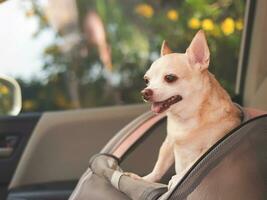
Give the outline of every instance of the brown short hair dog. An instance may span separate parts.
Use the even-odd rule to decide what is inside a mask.
[[[172,164],[175,160],[176,175],[172,180],[180,179],[186,170],[210,147],[230,130],[240,124],[240,110],[234,105],[226,91],[220,85],[214,77],[208,70],[210,54],[204,32],[200,30],[195,36],[185,53],[173,53],[166,42],[162,42],[161,57],[154,62],[146,73],[144,77],[147,86],[142,92],[144,99],[152,104],[151,108],[155,113],[167,112],[167,136],[162,146],[155,166],[152,172],[143,178],[149,181],[158,181],[161,177]]]

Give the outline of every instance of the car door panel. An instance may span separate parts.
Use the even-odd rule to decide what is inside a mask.
[[[88,166],[88,161],[90,156],[100,151],[112,136],[131,120],[147,110],[147,106],[141,105],[134,105],[130,106],[122,106],[102,108],[77,110],[73,111],[49,112],[43,114],[40,119],[35,129],[21,158],[16,171],[13,177],[10,185],[10,189],[18,188],[23,186],[46,183],[57,182],[61,182],[73,180],[77,180]]]
[[[15,189],[10,190],[9,193],[8,200],[60,200],[67,200],[77,183],[77,181],[66,181],[62,182],[58,182],[48,183],[36,184],[27,186],[23,186]]]
[[[26,115],[22,115],[14,117],[15,116],[4,116],[0,117],[0,199],[3,199],[4,194],[5,196],[7,186],[9,183],[15,170],[23,151],[31,134],[41,115],[42,114],[28,114]],[[7,149],[11,150],[9,154],[5,153]]]

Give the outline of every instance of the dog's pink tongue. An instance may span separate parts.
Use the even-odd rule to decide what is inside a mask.
[[[161,109],[161,103],[152,103],[151,108],[152,111],[156,113],[160,113]]]

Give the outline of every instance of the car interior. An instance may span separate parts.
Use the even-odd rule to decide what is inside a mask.
[[[134,105],[113,106],[97,108],[90,108],[61,111],[47,111],[40,113],[21,114],[17,116],[0,116],[0,199],[17,200],[21,199],[30,200],[41,199],[45,200],[52,199],[64,200],[68,199],[82,175],[88,167],[90,157],[102,151],[109,151],[122,159],[120,166],[123,170],[133,172],[142,176],[150,172],[157,158],[158,150],[166,134],[166,119],[164,115],[156,116],[150,112],[148,104],[138,104]],[[266,54],[267,42],[266,34],[267,30],[267,1],[257,1],[247,0],[245,15],[245,29],[243,33],[239,57],[235,101],[245,107],[255,108],[261,110],[267,110],[267,70],[266,66],[267,60]],[[130,138],[126,146],[116,151],[116,145],[127,134]],[[162,178],[161,182],[167,184],[174,171],[174,167]],[[151,119],[155,120],[150,125],[142,126],[143,122]],[[138,126],[143,134],[138,135]],[[8,143],[9,152],[4,149]]]

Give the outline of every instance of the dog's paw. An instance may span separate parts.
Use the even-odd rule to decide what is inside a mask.
[[[152,173],[151,173],[143,177],[142,178],[142,179],[148,182],[156,182],[160,180],[160,178],[156,175]]]
[[[168,184],[168,190],[169,190],[173,187],[180,181],[182,177],[178,175],[176,175],[172,176],[172,177]]]
[[[124,172],[123,174],[130,177],[138,180],[138,179],[142,179],[143,178],[138,175],[130,172]]]

